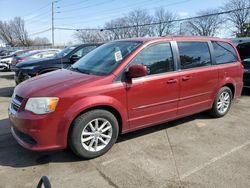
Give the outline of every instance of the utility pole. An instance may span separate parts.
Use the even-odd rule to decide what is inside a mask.
[[[54,0],[52,0],[52,28],[51,26],[52,30],[52,46],[54,46]]]

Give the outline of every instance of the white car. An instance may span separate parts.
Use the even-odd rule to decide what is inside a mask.
[[[13,58],[14,57],[10,57],[6,58],[0,59],[0,70],[10,70],[10,65]]]

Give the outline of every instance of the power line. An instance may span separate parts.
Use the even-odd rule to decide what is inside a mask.
[[[110,9],[107,9],[102,11],[98,11],[98,14],[102,14],[106,12],[112,12],[113,15],[115,13],[113,12],[120,13],[121,13],[121,11],[119,11],[124,9],[127,10],[129,8],[135,8],[135,6],[139,7],[141,8],[146,6],[144,5],[148,5],[152,4],[153,2],[151,1],[155,1],[154,3],[161,2],[163,1],[161,0],[145,0],[140,2],[139,2],[125,6],[121,6],[118,8],[112,9],[114,8]],[[166,5],[163,6],[170,6],[174,5],[178,3],[179,4],[181,3],[191,1],[189,0],[181,0],[180,2],[170,3]],[[76,16],[69,16],[71,17],[67,17],[55,18],[58,20],[72,19],[76,19]],[[78,15],[78,17],[80,16],[84,16],[82,15]],[[92,11],[91,13],[93,13]]]
[[[123,26],[117,27],[104,28],[100,29],[94,28],[86,28],[82,29],[66,28],[58,27],[55,29],[64,30],[74,30],[78,31],[83,30],[102,30],[100,31],[107,30],[124,29],[128,28],[141,27],[146,26],[157,25],[167,23],[177,22],[188,21],[193,19],[206,18],[204,17],[216,16],[220,15],[227,14],[234,12],[240,11],[248,9],[250,9],[250,5],[249,7],[237,9],[235,9],[227,11],[220,12],[208,14],[200,16],[188,17],[189,18],[176,19],[169,21],[154,22],[142,24],[134,25]]]
[[[33,36],[36,35],[47,32],[51,30],[51,28],[44,30],[33,33],[29,34],[29,36]]]
[[[22,16],[23,17],[27,17],[33,14],[34,13],[36,13],[43,9],[47,7],[49,7],[50,3],[47,4],[39,8],[29,12],[29,13]],[[27,20],[29,19],[24,19]]]
[[[92,31],[90,30],[95,31],[99,31],[102,29],[92,28],[80,29],[72,28],[60,27],[56,27],[53,29],[62,30],[70,30],[81,31],[79,30],[84,31],[82,30],[88,31]]]
[[[90,19],[86,21],[87,20],[83,21],[80,21],[72,23],[70,23],[70,25],[79,24],[87,23],[99,20],[100,18],[99,16],[95,16],[97,17],[94,17],[94,19]],[[114,13],[108,14],[106,15],[108,16],[102,16],[101,18],[104,19],[113,18],[118,14],[116,13],[112,12]],[[183,3],[190,1],[191,0],[184,0],[177,2],[166,5],[164,6],[169,6],[167,7]],[[64,24],[63,26],[68,26]],[[125,8],[127,8],[126,6]]]
[[[90,5],[85,6],[72,9],[62,11],[65,12],[75,12],[75,11],[84,9],[88,8],[95,7],[105,4],[111,3],[116,0],[107,0],[105,1],[100,3],[100,2]]]
[[[69,7],[77,5],[90,1],[91,0],[87,0],[83,1],[84,0],[80,1],[77,2],[64,5],[62,6],[61,4],[61,7]]]

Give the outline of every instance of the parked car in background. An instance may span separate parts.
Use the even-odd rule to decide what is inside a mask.
[[[7,56],[3,56],[0,60],[0,70],[10,70],[11,68],[11,64],[14,58],[16,58],[16,57],[21,55],[27,52],[28,51],[30,50],[18,50],[16,51],[15,51],[11,53]]]
[[[244,38],[240,38],[230,39],[234,42],[241,57],[243,66],[244,66],[244,75],[243,77],[244,87],[250,88],[250,38],[248,37]]]
[[[54,56],[54,55],[62,50],[58,49],[45,49],[43,50],[32,50],[19,56],[16,56],[13,60],[11,64],[11,67],[15,66],[16,64],[21,62],[30,60],[35,59],[46,58]]]
[[[0,51],[0,59],[5,56],[6,56],[10,55],[13,51],[14,50],[2,49]]]
[[[21,62],[15,65],[11,69],[15,71],[15,78],[16,84],[18,84],[23,81],[35,76],[38,75],[52,71],[63,68],[67,68],[68,67],[84,56],[91,51],[100,45],[101,44],[83,44],[81,45],[76,45],[68,47],[64,49],[51,58],[35,59],[27,61]]]
[[[146,38],[115,41],[102,45],[79,60],[68,69],[64,69],[38,76],[22,83],[15,88],[11,104],[9,108],[9,117],[12,124],[11,129],[13,135],[20,145],[26,148],[37,151],[63,149],[69,146],[76,155],[86,158],[93,158],[101,155],[108,151],[116,141],[119,134],[128,132],[169,121],[203,111],[209,111],[213,117],[223,117],[229,110],[233,100],[241,97],[242,87],[243,67],[238,53],[235,47],[230,41],[217,38],[189,37],[162,37],[158,38]]]

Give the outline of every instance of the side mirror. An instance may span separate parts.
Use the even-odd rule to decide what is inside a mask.
[[[135,78],[142,77],[147,75],[147,70],[145,66],[141,65],[133,65],[129,67],[126,73],[127,77],[131,79],[131,78]]]
[[[80,59],[79,56],[75,55],[72,55],[70,58],[70,62],[73,63],[74,63]]]

